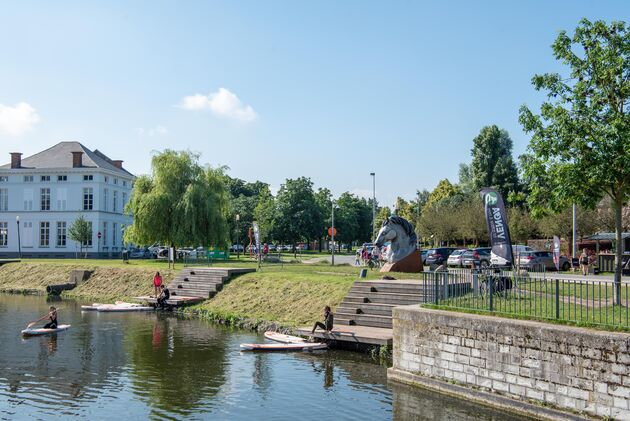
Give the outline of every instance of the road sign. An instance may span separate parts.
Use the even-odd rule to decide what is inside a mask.
[[[97,233],[97,238],[100,239],[101,239],[102,235],[100,231]]]
[[[333,235],[336,236],[337,234],[337,229],[332,227],[331,226],[328,230],[328,235],[332,237]]]

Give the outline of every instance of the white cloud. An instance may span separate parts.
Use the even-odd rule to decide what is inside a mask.
[[[209,110],[218,116],[243,121],[251,121],[256,119],[257,115],[253,108],[249,105],[244,105],[237,96],[226,88],[219,88],[218,92],[210,93],[209,95],[197,94],[184,97],[178,107],[188,110]]]
[[[145,129],[145,128],[140,127],[135,129],[135,131],[138,135],[143,136],[145,135],[150,137],[157,136],[161,136],[167,134],[168,132],[167,128],[163,126],[159,125],[154,128]]]
[[[20,102],[13,107],[0,104],[0,132],[4,132],[13,136],[18,136],[32,129],[35,124],[39,122],[39,117],[35,109],[29,104],[24,102]]]

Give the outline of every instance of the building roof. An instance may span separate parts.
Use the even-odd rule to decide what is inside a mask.
[[[585,238],[591,240],[597,240],[602,241],[600,240],[614,241],[615,239],[615,233],[613,232],[600,232]],[[622,239],[625,239],[630,238],[630,233],[628,232],[623,232],[622,235]]]
[[[132,176],[134,175],[123,168],[116,167],[111,159],[101,152],[97,150],[92,151],[79,142],[73,141],[63,141],[43,151],[29,157],[21,159],[21,168],[26,169],[66,168],[73,168],[73,157],[72,152],[83,152],[82,161],[82,168],[101,168],[127,175]],[[11,164],[0,165],[0,169],[11,169]]]

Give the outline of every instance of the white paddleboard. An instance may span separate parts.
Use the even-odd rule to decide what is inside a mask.
[[[277,332],[270,331],[266,331],[264,334],[265,338],[276,342],[285,343],[298,343],[305,342],[305,339],[295,336],[284,334]]]
[[[324,343],[317,343],[303,342],[301,343],[284,343],[262,344],[241,344],[240,347],[242,351],[290,351],[313,350],[324,349],[328,346]]]
[[[34,328],[28,328],[21,331],[22,335],[27,336],[34,336],[52,334],[64,331],[69,329],[72,326],[67,324],[58,325],[57,329]]]

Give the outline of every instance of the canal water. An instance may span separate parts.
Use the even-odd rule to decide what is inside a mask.
[[[289,353],[240,353],[239,344],[245,342],[263,342],[262,336],[249,332],[229,329],[202,321],[158,313],[106,313],[80,312],[80,303],[65,300],[52,303],[59,308],[59,322],[72,324],[71,330],[54,335],[24,339],[19,335],[27,323],[46,313],[50,303],[43,297],[0,294],[0,419],[41,419],[64,418],[101,419],[223,419],[228,420],[309,419],[404,420],[414,419],[439,420],[485,420],[518,419],[513,416],[420,389],[386,382],[386,368],[373,362],[365,355],[344,351],[325,351]]]

